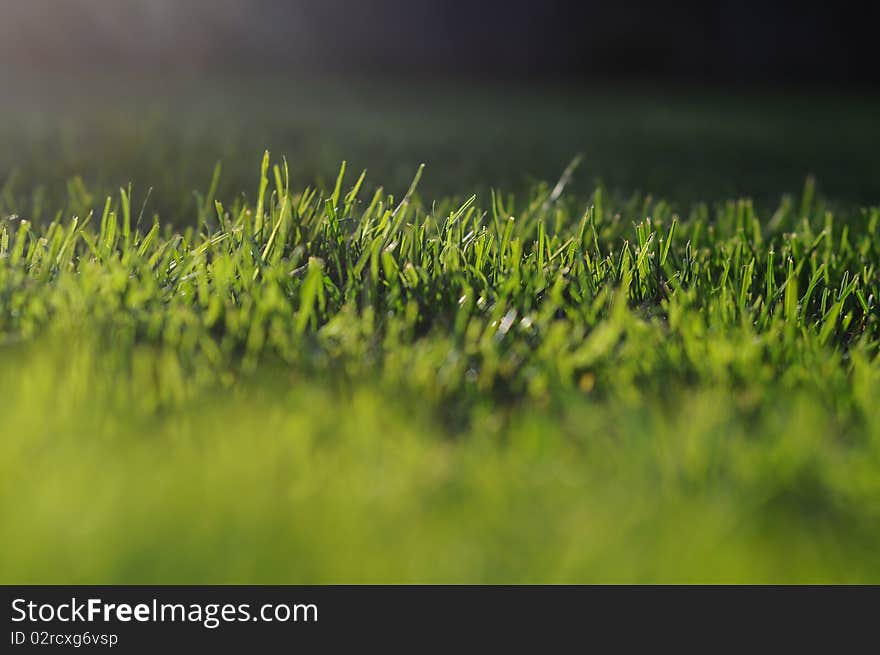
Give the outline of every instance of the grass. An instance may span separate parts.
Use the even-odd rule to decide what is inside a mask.
[[[419,194],[420,167],[408,191],[395,197],[343,166],[334,183],[293,187],[285,160],[263,157],[254,198],[218,196],[220,171],[209,189],[194,196],[192,226],[175,229],[141,211],[145,198],[125,186],[100,205],[81,182],[71,183],[57,220],[32,223],[12,215],[0,222],[0,416],[0,470],[4,583],[624,582],[876,582],[880,577],[880,369],[877,300],[880,295],[880,208],[833,212],[809,179],[801,192],[764,214],[747,199],[694,205],[686,214],[651,196],[624,197],[600,187],[587,196],[567,191],[574,164],[556,184],[536,184],[526,193],[428,199]]]
[[[636,191],[664,199],[685,215],[694,203],[749,196],[765,214],[774,211],[782,193],[797,191],[808,174],[815,175],[828,202],[847,210],[875,203],[880,195],[880,166],[874,145],[880,141],[880,96],[846,94],[839,90],[726,90],[549,83],[510,84],[414,79],[399,81],[229,77],[185,80],[153,77],[5,76],[0,66],[0,86],[5,90],[0,116],[0,215],[16,213],[47,223],[61,209],[65,218],[80,208],[68,207],[67,182],[78,175],[93,196],[93,208],[99,213],[101,199],[133,180],[142,192],[153,189],[147,209],[149,223],[155,210],[167,221],[190,224],[197,211],[193,189],[206,189],[216,160],[224,161],[217,193],[227,201],[244,192],[254,202],[253,169],[265,149],[287,154],[297,187],[317,181],[331,188],[340,162],[345,158],[352,170],[370,169],[370,178],[401,194],[421,161],[431,165],[419,188],[427,199],[475,193],[486,199],[493,187],[524,194],[538,181],[555,180],[569,159],[582,152],[582,164],[566,191],[585,199],[601,183],[609,193],[626,197]]]

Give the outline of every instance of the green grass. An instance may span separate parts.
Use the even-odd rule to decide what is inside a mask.
[[[32,223],[13,216],[0,222],[0,471],[4,583],[611,582],[877,582],[880,578],[880,372],[877,300],[880,295],[880,208],[832,210],[809,179],[800,194],[763,213],[747,199],[694,205],[685,213],[651,196],[568,192],[571,167],[556,184],[536,184],[527,193],[433,198],[420,196],[419,171],[408,192],[393,197],[344,167],[336,180],[316,187],[291,185],[287,164],[265,155],[253,198],[220,196],[218,183],[194,197],[189,227],[172,228],[141,211],[145,197],[122,188],[92,213],[95,196],[73,182],[56,221]]]

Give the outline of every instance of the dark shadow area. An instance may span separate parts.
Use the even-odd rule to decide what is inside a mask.
[[[877,75],[871,32],[878,16],[875,6],[854,10],[837,4],[738,2],[656,4],[637,0],[614,2],[464,2],[381,0],[328,0],[106,1],[0,0],[0,119],[0,181],[4,211],[35,213],[67,193],[67,179],[78,174],[98,198],[131,181],[143,191],[152,186],[151,208],[185,223],[194,190],[207,187],[216,161],[223,162],[222,196],[254,192],[256,166],[265,148],[287,156],[299,185],[333,178],[342,159],[355,169],[369,168],[369,181],[399,195],[421,162],[429,164],[420,191],[428,197],[503,189],[521,192],[535,180],[554,180],[575,155],[584,158],[571,188],[586,195],[600,181],[622,195],[640,192],[662,196],[682,207],[744,194],[770,206],[784,193],[798,193],[808,175],[816,176],[821,192],[843,204],[872,204],[880,197]]]

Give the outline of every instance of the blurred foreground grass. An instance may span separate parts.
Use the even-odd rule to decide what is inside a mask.
[[[4,583],[653,582],[860,582],[878,580],[880,430],[875,417],[859,432],[843,432],[825,406],[827,399],[804,393],[778,393],[763,401],[717,384],[633,403],[569,397],[554,411],[524,405],[505,414],[478,413],[469,429],[451,434],[417,398],[393,398],[366,382],[344,393],[277,373],[240,387],[203,395],[176,410],[141,417],[125,408],[139,399],[117,389],[121,379],[100,367],[102,355],[68,346],[32,354],[5,355],[0,379],[4,424],[0,462]]]

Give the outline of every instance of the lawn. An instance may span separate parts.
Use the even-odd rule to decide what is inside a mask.
[[[36,92],[5,109],[0,204],[0,540],[6,544],[0,570],[3,583],[690,582],[877,582],[880,578],[880,316],[880,207],[869,110],[877,100],[741,99],[613,92],[574,100],[559,88],[513,102],[512,90],[394,93],[298,87],[307,100],[289,100],[292,114],[265,106],[275,92],[251,93],[252,111],[219,104],[216,90],[174,92],[153,106],[128,96],[92,112],[78,92],[63,111]]]

